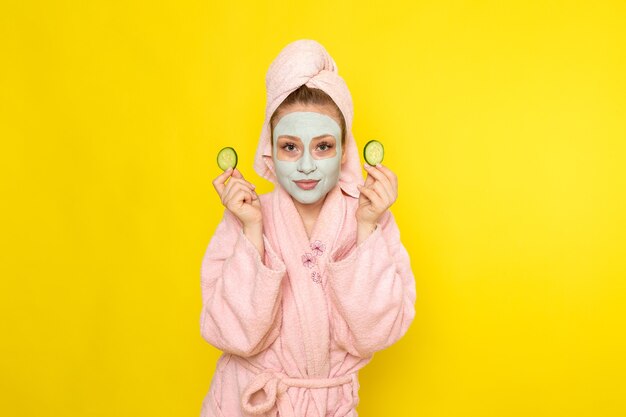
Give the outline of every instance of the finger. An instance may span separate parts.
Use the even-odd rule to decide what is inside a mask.
[[[374,189],[370,188],[362,187],[361,189],[360,187],[360,192],[369,200],[374,207],[380,207],[381,205],[381,199],[377,192]]]
[[[222,204],[225,205],[229,198],[236,183],[231,180],[226,185],[223,190],[221,197]]]
[[[390,180],[391,184],[395,187],[397,187],[398,182],[397,177],[395,173],[385,166],[381,164],[376,165],[376,167]]]
[[[222,193],[222,200],[224,200],[226,195],[229,195],[235,186],[242,186],[247,188],[250,190],[254,190],[255,186],[242,179],[235,178],[231,178],[226,185]]]
[[[234,183],[228,187],[224,194],[222,201],[223,205],[227,206],[230,201],[235,198],[235,196],[238,192],[243,191],[250,193],[253,191],[244,184],[240,183]]]
[[[235,168],[233,170],[233,177],[237,178],[244,179],[244,178],[240,171]]]
[[[384,200],[386,205],[388,204],[386,203],[393,201],[393,191],[388,188],[392,185],[388,184],[384,184],[381,182],[376,181],[371,188],[374,188],[377,192],[383,199]]]
[[[378,206],[382,207],[386,207],[387,205],[387,195],[383,188],[381,183],[377,182],[372,186],[368,189],[372,189],[375,193],[377,197],[376,202]]]
[[[243,179],[231,177],[227,185],[232,184],[238,183],[243,184],[251,190],[253,190],[256,188],[255,185],[254,185],[247,181]]]
[[[394,196],[396,193],[393,188],[393,186],[389,180],[382,172],[378,171],[376,167],[372,167],[366,164],[369,173],[374,178],[375,176],[379,178],[373,181],[373,185],[369,187],[373,187],[379,192],[380,196],[391,202],[395,200]],[[377,171],[375,172],[369,172],[371,171]]]
[[[227,179],[231,176],[232,172],[232,168],[228,168],[228,169],[214,179],[212,183],[214,187],[220,196],[221,197],[223,193],[225,187],[225,183]]]
[[[228,202],[227,208],[228,208],[232,211],[241,208],[244,204],[252,202],[252,195],[250,191],[244,189],[240,189],[234,193],[232,197]]]
[[[250,185],[251,188],[255,188],[255,185],[245,180],[245,179],[241,173],[240,171],[235,168],[233,171],[232,176],[233,180],[236,179],[239,181],[242,181]]]
[[[389,178],[381,171],[376,167],[365,164],[365,168],[369,175],[373,177],[378,181],[389,184],[389,185],[391,189],[391,184]]]
[[[369,186],[375,182],[375,179],[368,173],[367,177],[365,181],[364,186]]]
[[[378,207],[380,206],[380,199],[375,190],[369,188],[365,188],[361,190],[361,193],[365,196],[366,200],[359,204],[362,205],[360,206],[369,204],[371,206],[371,210],[375,212],[379,211]]]
[[[363,185],[357,185],[357,187],[360,193],[359,198],[359,204],[361,205],[367,203],[371,202],[370,201],[366,194],[361,191],[365,188]]]
[[[235,183],[232,187],[228,189],[228,190],[225,194],[223,204],[227,205],[229,201],[230,201],[237,198],[236,196],[239,192],[243,191],[251,194],[253,191],[248,187],[244,184],[240,183]]]
[[[235,201],[240,201],[242,206],[247,203],[249,204],[252,203],[252,193],[249,191],[245,190],[241,190],[240,192],[235,195]]]
[[[252,191],[244,190],[242,191],[244,194],[242,206],[243,204],[243,203],[252,204],[254,204],[253,203],[255,199],[254,192]]]

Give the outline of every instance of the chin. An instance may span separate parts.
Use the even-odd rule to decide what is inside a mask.
[[[293,198],[302,204],[313,204],[319,202],[322,198],[323,200],[324,196],[314,199],[313,198],[309,199],[300,199],[292,196],[292,198]]]

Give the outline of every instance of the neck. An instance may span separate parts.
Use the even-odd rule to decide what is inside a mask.
[[[304,221],[316,221],[319,214],[326,198],[326,195],[318,201],[314,203],[308,204],[304,204],[292,198],[294,204],[298,212]]]

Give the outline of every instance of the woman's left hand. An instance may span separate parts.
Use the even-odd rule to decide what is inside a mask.
[[[359,224],[374,227],[383,213],[396,201],[398,194],[398,183],[397,176],[388,168],[382,165],[372,166],[365,164],[364,167],[368,174],[365,182],[363,186],[359,185],[360,194],[359,199],[359,207],[356,212],[356,219]]]

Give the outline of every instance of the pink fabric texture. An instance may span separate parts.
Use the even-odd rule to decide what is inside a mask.
[[[339,184],[328,193],[313,231],[309,237],[291,197],[276,181],[268,155],[269,133],[267,124],[273,111],[291,91],[303,84],[323,89],[336,100],[350,127],[352,119],[352,103],[344,83],[336,76],[336,66],[323,47],[314,41],[303,40],[290,43],[272,64],[268,73],[268,111],[255,161],[256,171],[276,184],[274,191],[259,196],[263,214],[265,255],[262,260],[256,248],[243,232],[241,222],[227,209],[205,252],[201,269],[202,308],[200,322],[202,338],[224,352],[218,361],[210,388],[202,404],[201,417],[226,416],[334,417],[357,416],[358,392],[358,371],[370,361],[374,353],[393,344],[405,334],[414,318],[415,284],[408,254],[401,242],[398,228],[391,211],[385,212],[373,233],[358,246],[356,242],[358,196],[357,183],[362,183],[358,154],[352,133],[346,136],[347,160],[343,166]]]

